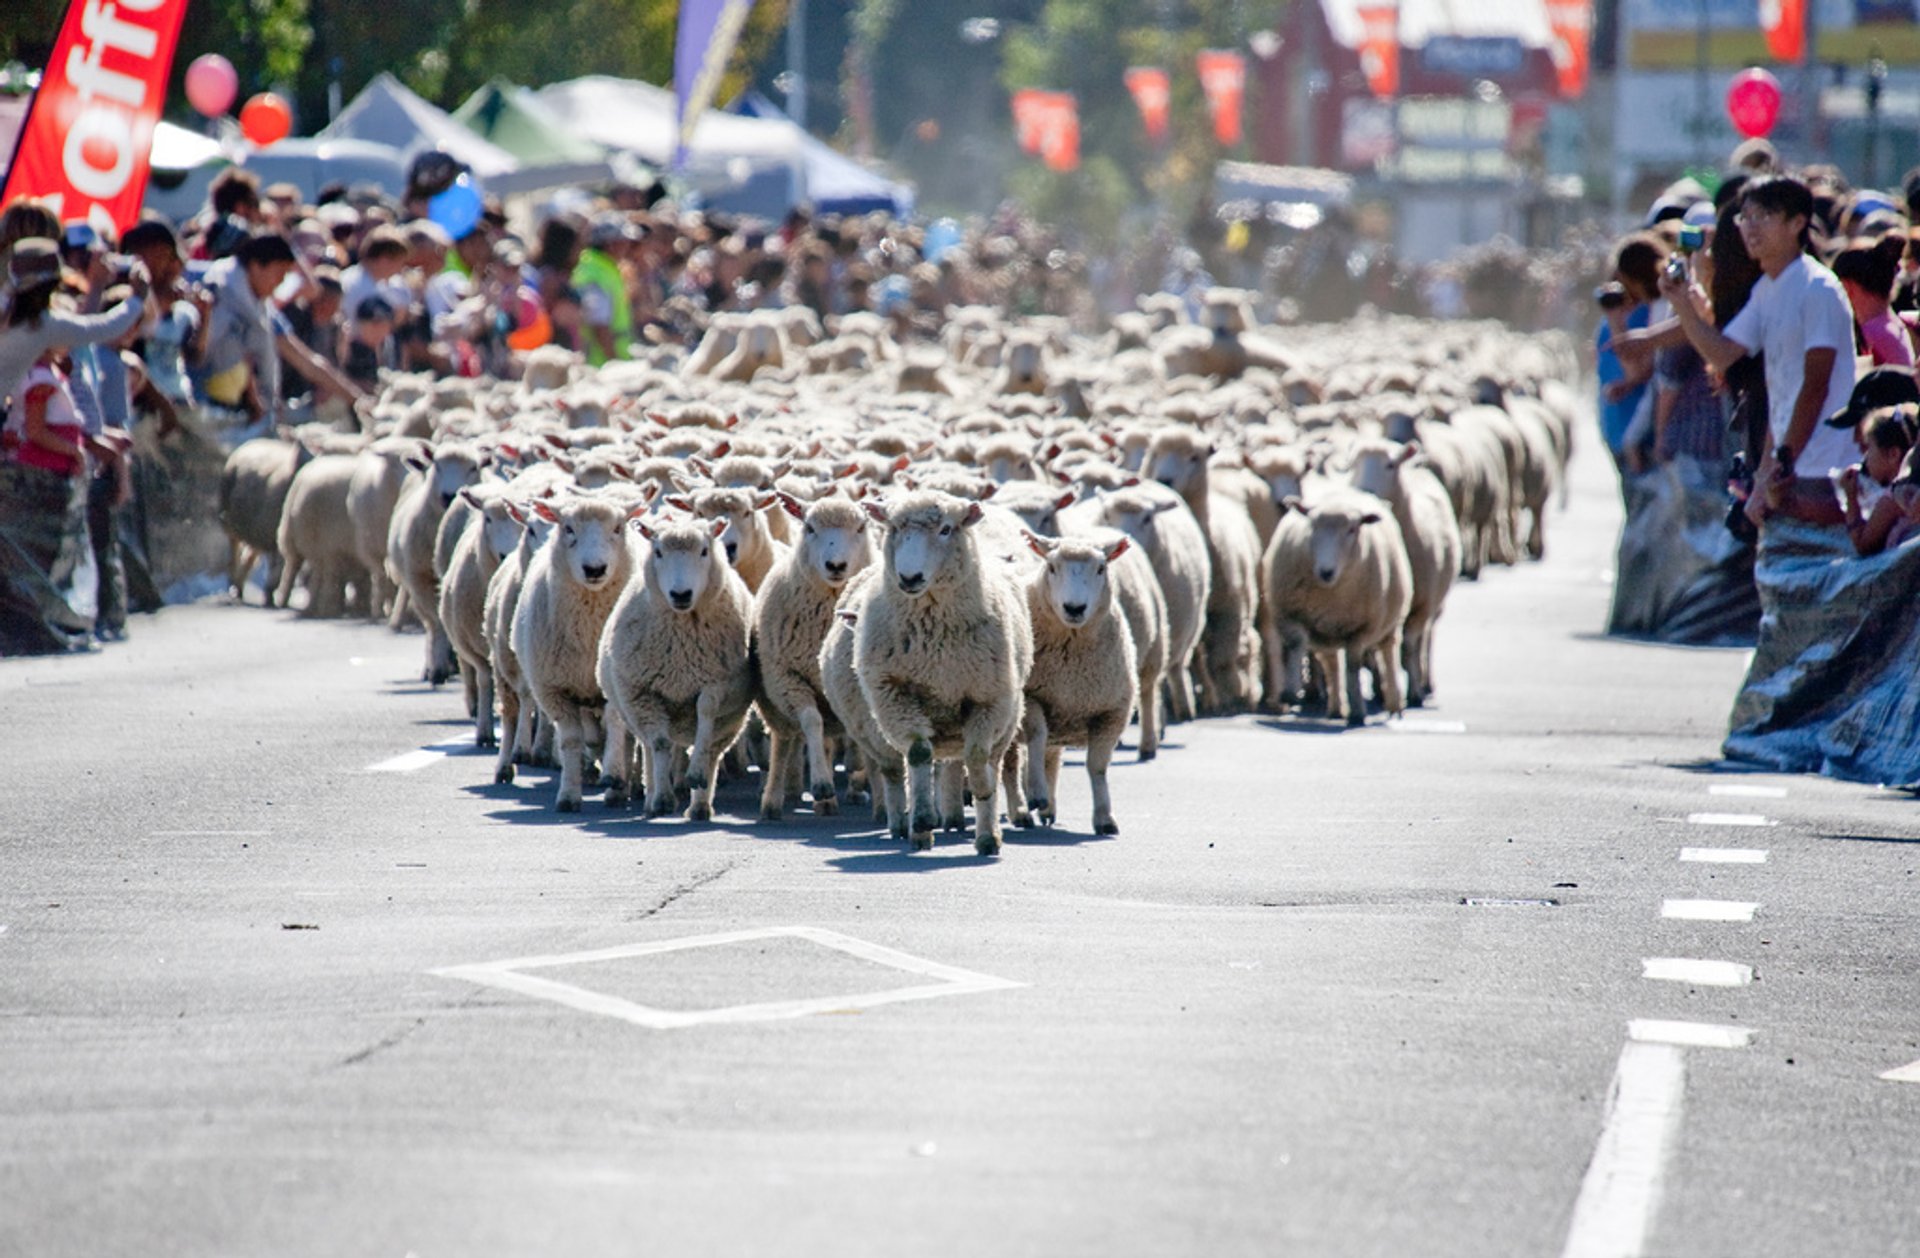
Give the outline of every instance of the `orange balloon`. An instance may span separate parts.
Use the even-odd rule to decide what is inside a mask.
[[[273,144],[289,135],[293,126],[290,106],[274,92],[264,92],[251,97],[243,107],[239,116],[240,128],[245,137],[255,145],[263,147]]]

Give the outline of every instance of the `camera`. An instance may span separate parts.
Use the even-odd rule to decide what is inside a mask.
[[[1665,279],[1671,283],[1684,283],[1688,277],[1688,260],[1685,252],[1676,252],[1669,257],[1665,265]]]
[[[1777,447],[1774,453],[1775,462],[1783,471],[1790,475],[1795,471],[1795,455],[1791,446],[1783,443]]]
[[[1605,311],[1610,311],[1622,308],[1628,304],[1628,297],[1624,286],[1618,282],[1611,282],[1597,287],[1594,292],[1594,299],[1599,308]]]

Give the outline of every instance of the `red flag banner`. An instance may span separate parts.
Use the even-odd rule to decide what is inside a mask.
[[[1776,61],[1789,64],[1802,64],[1806,54],[1807,0],[1760,0],[1759,15],[1769,52]]]
[[[1075,96],[1070,92],[1030,88],[1015,91],[1011,99],[1017,142],[1024,153],[1040,157],[1050,170],[1062,172],[1075,170],[1079,163],[1080,129]]]
[[[1356,12],[1362,25],[1362,38],[1359,50],[1361,65],[1370,89],[1375,96],[1384,99],[1393,97],[1399,89],[1399,37],[1397,4],[1374,4],[1360,6]]]
[[[1246,75],[1245,59],[1240,53],[1229,50],[1203,50],[1197,54],[1196,64],[1203,91],[1208,103],[1216,138],[1223,145],[1239,144],[1242,133],[1242,117]]]
[[[1547,0],[1546,8],[1553,38],[1551,51],[1557,77],[1559,93],[1565,99],[1577,99],[1583,95],[1588,81],[1592,19],[1592,0]]]
[[[166,84],[187,0],[72,0],[18,147],[0,201],[28,195],[53,200],[62,219],[91,219],[104,212],[120,231],[136,223],[148,178],[152,136],[164,102]]]
[[[1016,90],[1012,95],[1011,106],[1017,143],[1022,152],[1030,156],[1038,156],[1040,152],[1042,114],[1049,93],[1043,89],[1025,88]]]
[[[1125,71],[1124,81],[1142,116],[1144,129],[1150,141],[1160,142],[1166,139],[1169,129],[1170,105],[1170,79],[1167,70],[1157,67],[1131,67]]]

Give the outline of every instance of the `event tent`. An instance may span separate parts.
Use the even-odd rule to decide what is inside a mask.
[[[465,164],[489,187],[519,171],[520,163],[509,152],[462,125],[450,115],[416,95],[391,74],[382,71],[315,137],[326,141],[351,139],[385,144],[402,152],[409,160],[426,150],[441,150]]]
[[[612,172],[606,148],[576,134],[528,89],[495,79],[479,89],[451,114],[453,119],[508,153],[519,165],[519,170],[503,179],[488,180],[488,187],[510,192],[516,188],[605,181]]]
[[[817,212],[835,214],[861,214],[880,211],[904,218],[912,213],[915,193],[911,185],[893,182],[840,153],[797,126],[779,108],[759,92],[747,92],[730,107],[730,111],[741,116],[777,121],[793,127],[800,132],[806,196]]]
[[[293,183],[310,202],[328,184],[370,185],[395,198],[405,193],[407,163],[404,154],[389,145],[349,139],[329,140],[316,137],[289,138],[263,149],[243,149],[239,164],[258,175],[263,185],[284,182]],[[184,172],[157,167],[144,203],[180,223],[205,207],[207,191],[216,175],[231,163],[220,153]]]

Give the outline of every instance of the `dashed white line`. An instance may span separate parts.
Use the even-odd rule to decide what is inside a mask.
[[[1662,904],[1662,917],[1667,919],[1723,922],[1751,922],[1759,907],[1759,903],[1698,899],[1667,899]]]
[[[1630,1040],[1640,1043],[1690,1047],[1731,1049],[1749,1047],[1754,1033],[1749,1028],[1681,1021],[1637,1019],[1629,1022],[1628,1033]]]
[[[1788,793],[1786,788],[1779,787],[1736,784],[1716,784],[1709,787],[1709,794],[1714,796],[1731,797],[1778,799],[1787,797]]]
[[[1464,734],[1468,731],[1465,721],[1435,720],[1410,720],[1403,717],[1386,722],[1385,728],[1396,732],[1408,734]]]
[[[1635,1258],[1642,1253],[1658,1207],[1662,1174],[1679,1128],[1685,1083],[1684,1056],[1679,1048],[1664,1044],[1629,1042],[1623,1047],[1609,1095],[1599,1141],[1581,1185],[1562,1256],[1566,1258]]]
[[[1643,978],[1651,980],[1681,982],[1699,986],[1736,987],[1749,985],[1753,980],[1753,971],[1750,966],[1726,961],[1670,958],[1645,958],[1643,962]]]
[[[1770,827],[1779,824],[1762,815],[1754,814],[1714,813],[1692,813],[1687,816],[1687,822],[1692,825],[1742,827]]]
[[[1688,847],[1682,849],[1679,858],[1682,862],[1733,864],[1764,864],[1768,858],[1768,851],[1763,849]]]
[[[1920,1083],[1920,1060],[1906,1066],[1882,1072],[1877,1077],[1883,1080],[1906,1083]]]
[[[452,738],[369,765],[365,771],[371,773],[406,773],[422,769],[465,747],[470,747],[474,744],[471,734]]]
[[[157,830],[149,832],[149,837],[265,837],[271,832],[252,830]]]

